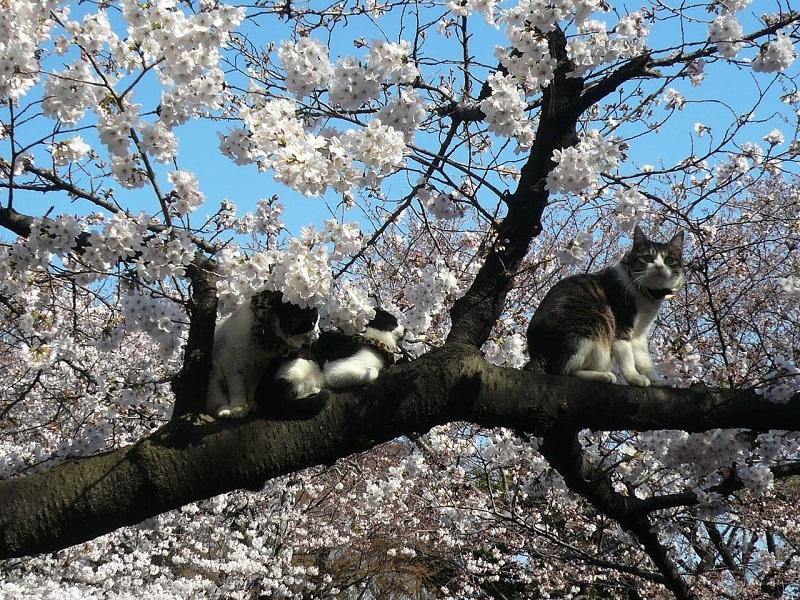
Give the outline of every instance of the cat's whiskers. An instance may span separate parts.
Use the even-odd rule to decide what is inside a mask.
[[[625,297],[628,298],[628,295],[634,286],[638,289],[640,283],[647,275],[646,271],[637,277],[631,277],[629,284],[625,287]]]

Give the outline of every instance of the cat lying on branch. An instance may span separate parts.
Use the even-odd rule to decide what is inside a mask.
[[[394,363],[394,355],[400,350],[398,345],[405,332],[395,316],[381,308],[377,308],[373,319],[368,323],[364,332],[356,337],[333,331],[322,332],[318,340],[311,346],[308,355],[286,361],[279,367],[275,377],[276,381],[284,390],[283,396],[292,399],[301,399],[317,394],[324,389],[335,391],[368,384],[376,379],[383,368]]]
[[[260,407],[267,412],[293,410],[286,402],[315,398],[295,407],[304,412],[312,407],[315,412],[323,407],[327,396],[321,392],[365,385],[376,379],[381,370],[392,363],[404,330],[395,316],[379,308],[363,334],[353,337],[334,331],[318,333],[318,310],[283,302],[281,292],[264,291],[257,294],[216,328],[212,358],[212,367],[206,404],[206,411],[216,418],[242,418],[256,406],[256,397],[269,398]],[[259,384],[270,388],[257,394]]]

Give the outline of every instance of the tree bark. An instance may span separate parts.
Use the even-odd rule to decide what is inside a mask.
[[[587,382],[579,379],[497,367],[486,362],[472,346],[456,344],[386,370],[376,382],[352,394],[336,394],[322,411],[308,419],[272,421],[255,414],[240,422],[197,423],[190,415],[173,421],[135,445],[106,453],[62,463],[45,472],[0,482],[0,559],[58,550],[192,502],[240,488],[259,489],[266,480],[315,465],[330,464],[336,460],[405,434],[424,432],[434,426],[454,421],[470,421],[485,427],[506,426],[538,436],[556,430],[680,429],[693,432],[716,428],[781,429],[800,430],[800,397],[785,404],[774,404],[750,390],[712,390],[645,388]]]

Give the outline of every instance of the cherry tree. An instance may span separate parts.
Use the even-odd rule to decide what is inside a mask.
[[[723,0],[674,5],[656,1],[631,12],[623,3],[588,0],[334,2],[100,1],[14,0],[0,14],[1,186],[0,301],[3,394],[0,400],[0,553],[3,591],[8,598],[256,597],[361,598],[800,598],[800,373],[799,366],[800,226],[798,45],[800,16],[788,3]],[[408,331],[399,362],[366,387],[334,395],[318,414],[282,419],[259,411],[238,422],[214,421],[202,415],[215,323],[262,289],[279,290],[287,302],[319,308],[323,326],[358,333],[380,305],[398,314]],[[687,286],[662,308],[650,342],[668,388],[642,388],[589,382],[524,370],[526,323],[548,288],[568,273],[596,270],[619,259],[637,222],[657,240],[685,230]],[[208,192],[233,168],[251,185],[243,198]],[[266,381],[259,398],[268,407],[271,392]]]

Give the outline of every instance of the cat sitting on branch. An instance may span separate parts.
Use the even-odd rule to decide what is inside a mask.
[[[684,235],[680,230],[666,244],[649,240],[637,225],[634,230],[632,246],[619,262],[598,272],[574,275],[561,280],[550,289],[534,313],[527,331],[528,348],[530,357],[529,369],[545,371],[552,374],[574,375],[587,380],[615,383],[617,379],[611,368],[613,359],[627,382],[635,386],[665,385],[666,381],[656,372],[648,348],[649,330],[663,301],[673,296],[684,284],[682,251]]]

